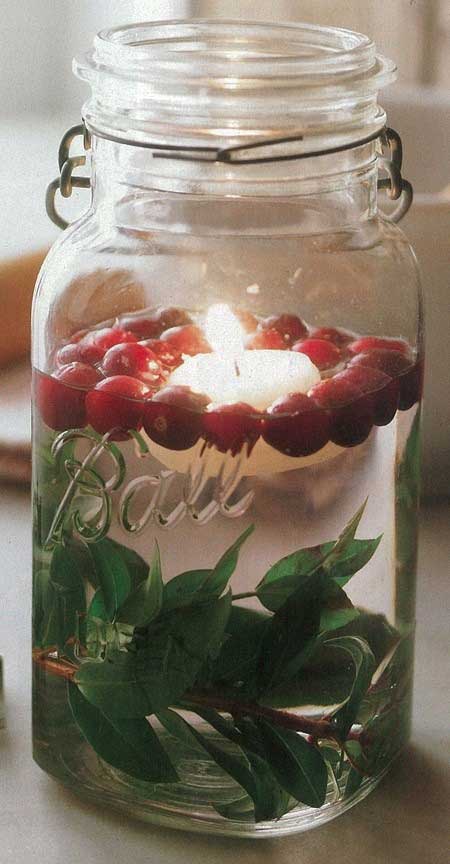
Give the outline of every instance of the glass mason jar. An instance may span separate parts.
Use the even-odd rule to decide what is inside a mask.
[[[154,822],[206,832],[262,837],[307,829],[339,815],[373,789],[407,740],[410,720],[418,478],[418,433],[422,359],[422,324],[418,274],[413,251],[393,221],[377,209],[377,184],[401,196],[397,219],[411,196],[400,174],[401,146],[376,101],[379,88],[394,79],[394,68],[366,37],[343,30],[305,26],[196,21],[135,25],[100,33],[91,53],[76,62],[75,71],[93,87],[84,111],[85,144],[91,153],[92,206],[54,245],[40,273],[34,306],[34,599],[33,638],[35,759],[46,771],[85,795]],[[74,129],[61,149],[61,192],[89,182],[71,176],[83,158],[67,156]]]

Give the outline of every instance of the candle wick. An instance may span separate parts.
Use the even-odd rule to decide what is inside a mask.
[[[234,360],[234,364],[235,372],[237,377],[240,377],[240,369],[237,360]]]

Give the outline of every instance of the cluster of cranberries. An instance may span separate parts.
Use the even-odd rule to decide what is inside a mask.
[[[218,406],[208,410],[208,397],[192,392],[188,387],[167,385],[168,376],[182,361],[182,356],[211,352],[210,347],[202,330],[184,310],[165,307],[147,316],[122,315],[113,326],[79,333],[56,352],[52,375],[37,373],[37,403],[44,422],[55,431],[91,425],[99,434],[109,433],[114,440],[125,440],[131,431],[143,428],[154,442],[174,450],[190,449],[201,438],[223,452],[237,453],[246,442],[250,449],[260,437],[277,450],[294,457],[309,455],[319,450],[329,441],[345,447],[357,446],[366,439],[374,425],[382,426],[390,422],[398,409],[407,410],[421,397],[421,366],[404,340],[369,336],[358,338],[353,333],[330,327],[311,329],[296,315],[288,314],[259,319],[246,310],[234,310],[246,333],[246,349],[271,349],[296,351],[306,354],[323,374],[323,379],[306,394],[296,393],[281,397],[263,413],[244,403]]]

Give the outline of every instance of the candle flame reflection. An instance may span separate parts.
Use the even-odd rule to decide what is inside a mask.
[[[244,349],[244,345],[243,330],[238,320],[227,304],[214,304],[209,310],[206,317],[205,328],[207,339],[214,351],[221,354],[226,354],[233,357],[240,354]]]

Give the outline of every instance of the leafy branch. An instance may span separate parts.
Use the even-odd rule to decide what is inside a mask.
[[[38,573],[35,589],[34,628],[34,660],[38,667],[67,681],[69,705],[79,730],[101,758],[132,777],[154,783],[177,782],[177,773],[156,723],[191,749],[203,749],[243,790],[238,800],[220,811],[229,819],[251,806],[256,820],[279,818],[296,800],[318,808],[325,800],[328,778],[336,752],[362,779],[377,762],[365,755],[368,743],[358,732],[361,712],[369,710],[375,718],[383,699],[383,678],[391,689],[406,672],[399,664],[392,670],[399,637],[383,618],[355,609],[343,587],[370,560],[382,538],[360,540],[355,537],[364,509],[364,504],[336,540],[294,552],[272,565],[253,591],[232,596],[229,586],[242,547],[254,529],[247,528],[212,568],[184,572],[164,584],[159,550],[156,544],[150,567],[137,553],[105,537],[94,544],[65,539],[53,550],[49,568]],[[235,747],[233,754],[187,722],[175,709],[193,711]],[[251,597],[259,604],[257,609],[237,605],[237,601]],[[92,602],[86,607],[86,582],[94,591]],[[297,710],[305,705],[317,706],[311,716]],[[389,652],[394,652],[389,664],[376,673]]]

